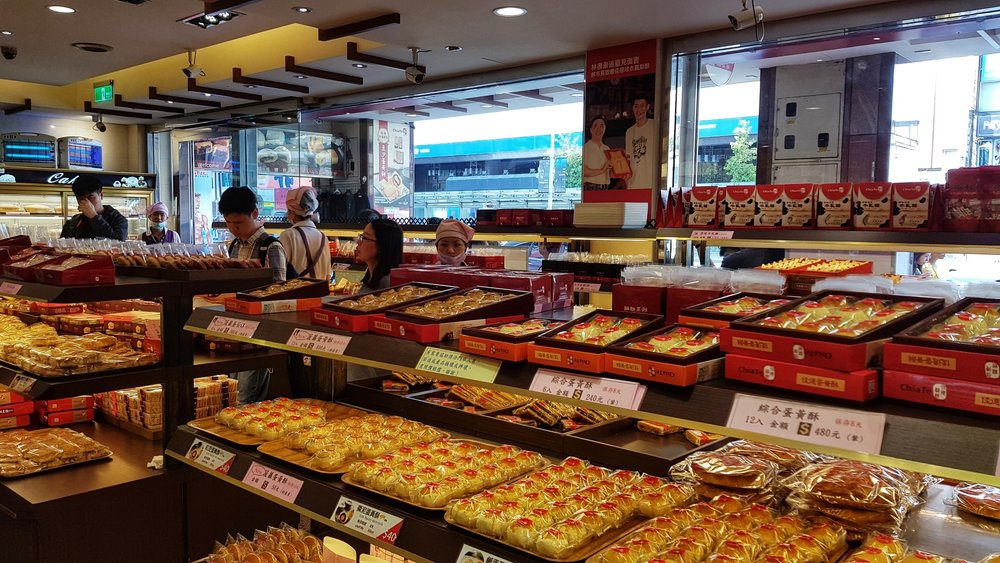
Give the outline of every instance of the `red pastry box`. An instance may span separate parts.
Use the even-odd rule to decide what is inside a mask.
[[[148,323],[160,324],[160,312],[136,311],[129,311],[125,312],[104,314],[104,320],[108,331],[116,331],[122,333],[132,333],[140,335],[145,335],[148,331]]]
[[[48,426],[60,426],[82,422],[93,421],[94,417],[94,408],[86,408],[73,410],[53,412],[40,412],[38,416],[40,422]]]
[[[898,371],[958,379],[988,384],[1000,385],[1000,299],[965,298],[923,322],[898,334],[885,346],[883,364],[885,368]]]
[[[628,313],[663,314],[665,310],[665,304],[666,292],[663,286],[650,286],[615,284],[612,288],[612,310]]]
[[[886,369],[883,373],[883,393],[885,397],[907,401],[933,405],[996,416],[1000,416],[1000,387],[994,384],[972,382],[934,376],[910,373]]]
[[[36,313],[43,315],[59,315],[77,313],[83,312],[83,304],[77,303],[46,303],[34,301],[30,303],[30,311]]]
[[[666,292],[666,302],[665,307],[666,317],[666,321],[671,323],[678,322],[679,316],[681,311],[686,308],[721,296],[723,292],[721,290],[705,289],[696,289],[684,287],[667,287]]]
[[[572,369],[592,373],[603,373],[605,365],[605,354],[608,350],[608,346],[628,336],[630,338],[657,329],[663,325],[663,317],[658,315],[635,313],[624,313],[606,310],[599,310],[544,334],[528,345],[528,361],[538,364]]]
[[[881,355],[883,344],[890,336],[940,310],[943,304],[941,299],[881,295],[853,292],[827,290],[812,294],[771,310],[768,315],[735,321],[728,328],[721,331],[723,351],[729,354],[742,354],[848,372],[866,369],[872,360]]]
[[[54,412],[75,410],[91,408],[94,406],[94,398],[91,394],[81,396],[48,400],[46,401],[35,401],[35,410],[39,412]]]
[[[56,285],[69,286],[74,285],[115,284],[115,268],[113,259],[109,256],[99,255],[64,255],[35,267],[35,281]]]
[[[374,317],[382,317],[384,312],[390,309],[414,304],[439,297],[458,290],[453,286],[414,282],[358,296],[351,296],[324,303],[321,308],[312,309],[312,323],[352,332],[368,332],[370,319]]]
[[[678,323],[699,327],[716,328],[724,328],[729,326],[731,322],[742,319],[768,311],[792,301],[781,296],[747,292],[741,292],[724,296],[683,309],[679,314]]]
[[[477,355],[512,361],[523,361],[527,359],[528,351],[528,344],[541,334],[565,325],[566,321],[556,321],[549,319],[541,319],[531,318],[527,320],[492,324],[488,326],[463,328],[460,337],[460,349],[465,352]]]
[[[462,328],[524,319],[533,309],[533,296],[530,292],[488,287],[476,287],[453,294],[386,311],[385,318],[371,320],[369,330],[376,333],[427,343],[457,338]]]
[[[718,332],[706,328],[678,325],[672,325],[666,328],[620,343],[609,346],[605,355],[605,371],[616,375],[680,386],[687,386],[722,376],[723,364]]]
[[[27,425],[30,421],[30,416],[33,411],[33,407],[34,403],[30,401],[24,401],[8,404],[0,404],[0,429],[5,429],[18,427]]]
[[[329,282],[325,280],[298,278],[289,281],[273,283],[250,291],[237,293],[235,298],[226,298],[225,303],[225,310],[253,315],[306,310],[320,306],[322,302],[321,298],[329,294]]]
[[[8,405],[14,403],[24,402],[25,398],[5,385],[0,384],[0,405]]]
[[[544,273],[535,273],[511,271],[498,271],[490,277],[489,287],[514,289],[531,292],[534,296],[535,312],[541,311],[539,306],[545,303],[552,303],[553,297],[552,278]]]
[[[10,257],[10,262],[3,266],[3,273],[5,277],[26,281],[35,281],[36,267],[60,258],[60,256],[39,251],[30,248],[25,249]]]
[[[847,372],[826,369],[818,367],[735,354],[727,354],[725,358],[725,378],[735,380],[858,402],[867,401],[879,397],[878,372],[872,369],[864,369]]]

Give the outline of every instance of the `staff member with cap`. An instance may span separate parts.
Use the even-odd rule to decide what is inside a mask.
[[[141,236],[142,241],[148,245],[159,244],[169,244],[182,242],[178,233],[166,227],[166,221],[169,216],[169,211],[165,204],[161,202],[157,202],[146,210],[146,216],[149,222],[148,229]]]
[[[436,236],[435,245],[438,252],[438,260],[440,264],[455,266],[465,266],[467,252],[475,232],[472,228],[458,220],[448,219],[441,222],[436,230]]]
[[[332,270],[328,239],[315,225],[319,222],[317,193],[310,187],[301,187],[290,190],[286,195],[287,219],[292,223],[292,227],[281,233],[279,240],[284,249],[288,260],[301,277],[326,280],[330,280]]]

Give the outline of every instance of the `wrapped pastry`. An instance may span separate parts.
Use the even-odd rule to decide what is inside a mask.
[[[871,547],[876,548],[884,552],[894,559],[898,558],[905,554],[907,548],[906,543],[902,540],[886,534],[877,533],[871,535],[862,543],[861,548]]]
[[[895,559],[890,555],[877,547],[860,547],[846,559],[855,563],[890,563]]]
[[[982,484],[962,483],[955,487],[954,504],[960,509],[981,516],[995,520],[1000,520],[1000,488]]]
[[[817,462],[820,458],[814,454],[795,449],[777,445],[767,444],[746,440],[739,440],[727,445],[724,449],[728,453],[763,459],[770,461],[778,465],[783,473],[793,472],[811,463]]]
[[[590,539],[591,534],[583,524],[577,520],[569,518],[558,523],[542,532],[536,543],[536,551],[541,555],[548,557],[561,559],[566,557]]]
[[[684,430],[684,436],[688,441],[697,446],[705,445],[714,441],[724,438],[725,436],[717,434],[691,429]]]
[[[900,506],[912,507],[920,501],[916,499],[912,481],[908,476],[897,470],[863,462],[844,460],[838,460],[833,462],[811,465],[795,473],[789,480],[789,485],[794,489],[800,491],[810,498],[840,506],[871,510],[889,509]]]
[[[716,554],[729,556],[735,558],[736,561],[750,563],[755,561],[760,551],[759,546],[755,543],[748,542],[732,539],[722,540],[716,549]]]
[[[692,538],[686,536],[682,536],[670,544],[669,550],[680,549],[686,561],[698,562],[704,560],[711,552],[711,546]]]
[[[945,563],[947,559],[941,556],[918,550],[915,550],[910,552],[902,558],[897,560],[900,563]],[[983,561],[986,561],[989,557],[983,559]]]
[[[532,549],[540,532],[536,523],[532,518],[519,518],[511,523],[504,535],[504,541],[509,544],[524,549]]]
[[[636,428],[641,431],[657,435],[665,435],[681,432],[685,429],[681,427],[655,421],[640,420],[636,422]]]
[[[780,558],[775,561],[783,561],[786,563],[823,563],[826,559],[824,554],[801,548],[791,543],[781,543],[766,551],[763,555],[768,561],[772,561],[771,557]]]
[[[760,489],[769,485],[777,475],[778,471],[777,466],[771,462],[745,456],[710,452],[703,452],[692,455],[689,459],[692,474],[701,482],[723,487],[745,489]]]

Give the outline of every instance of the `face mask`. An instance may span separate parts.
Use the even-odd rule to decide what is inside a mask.
[[[439,253],[439,261],[441,264],[454,266],[461,265],[464,261],[468,252],[463,252],[458,255],[453,257],[452,257]]]
[[[165,230],[166,226],[165,222],[158,223],[151,222],[150,227],[155,230],[161,230],[159,231]]]

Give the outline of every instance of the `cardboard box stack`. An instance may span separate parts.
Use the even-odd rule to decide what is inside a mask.
[[[90,395],[82,396],[44,401],[36,401],[35,408],[39,423],[51,426],[58,426],[94,420],[94,397]]]
[[[21,395],[0,383],[0,430],[14,428],[28,425],[30,422],[30,415],[33,410],[33,402],[27,400]]]
[[[139,427],[154,431],[162,430],[163,417],[162,388],[159,384],[142,387],[119,390],[95,395],[96,409],[107,417],[127,422]],[[193,389],[196,419],[211,416],[228,406],[237,405],[237,382],[226,375],[216,375],[195,379]]]

